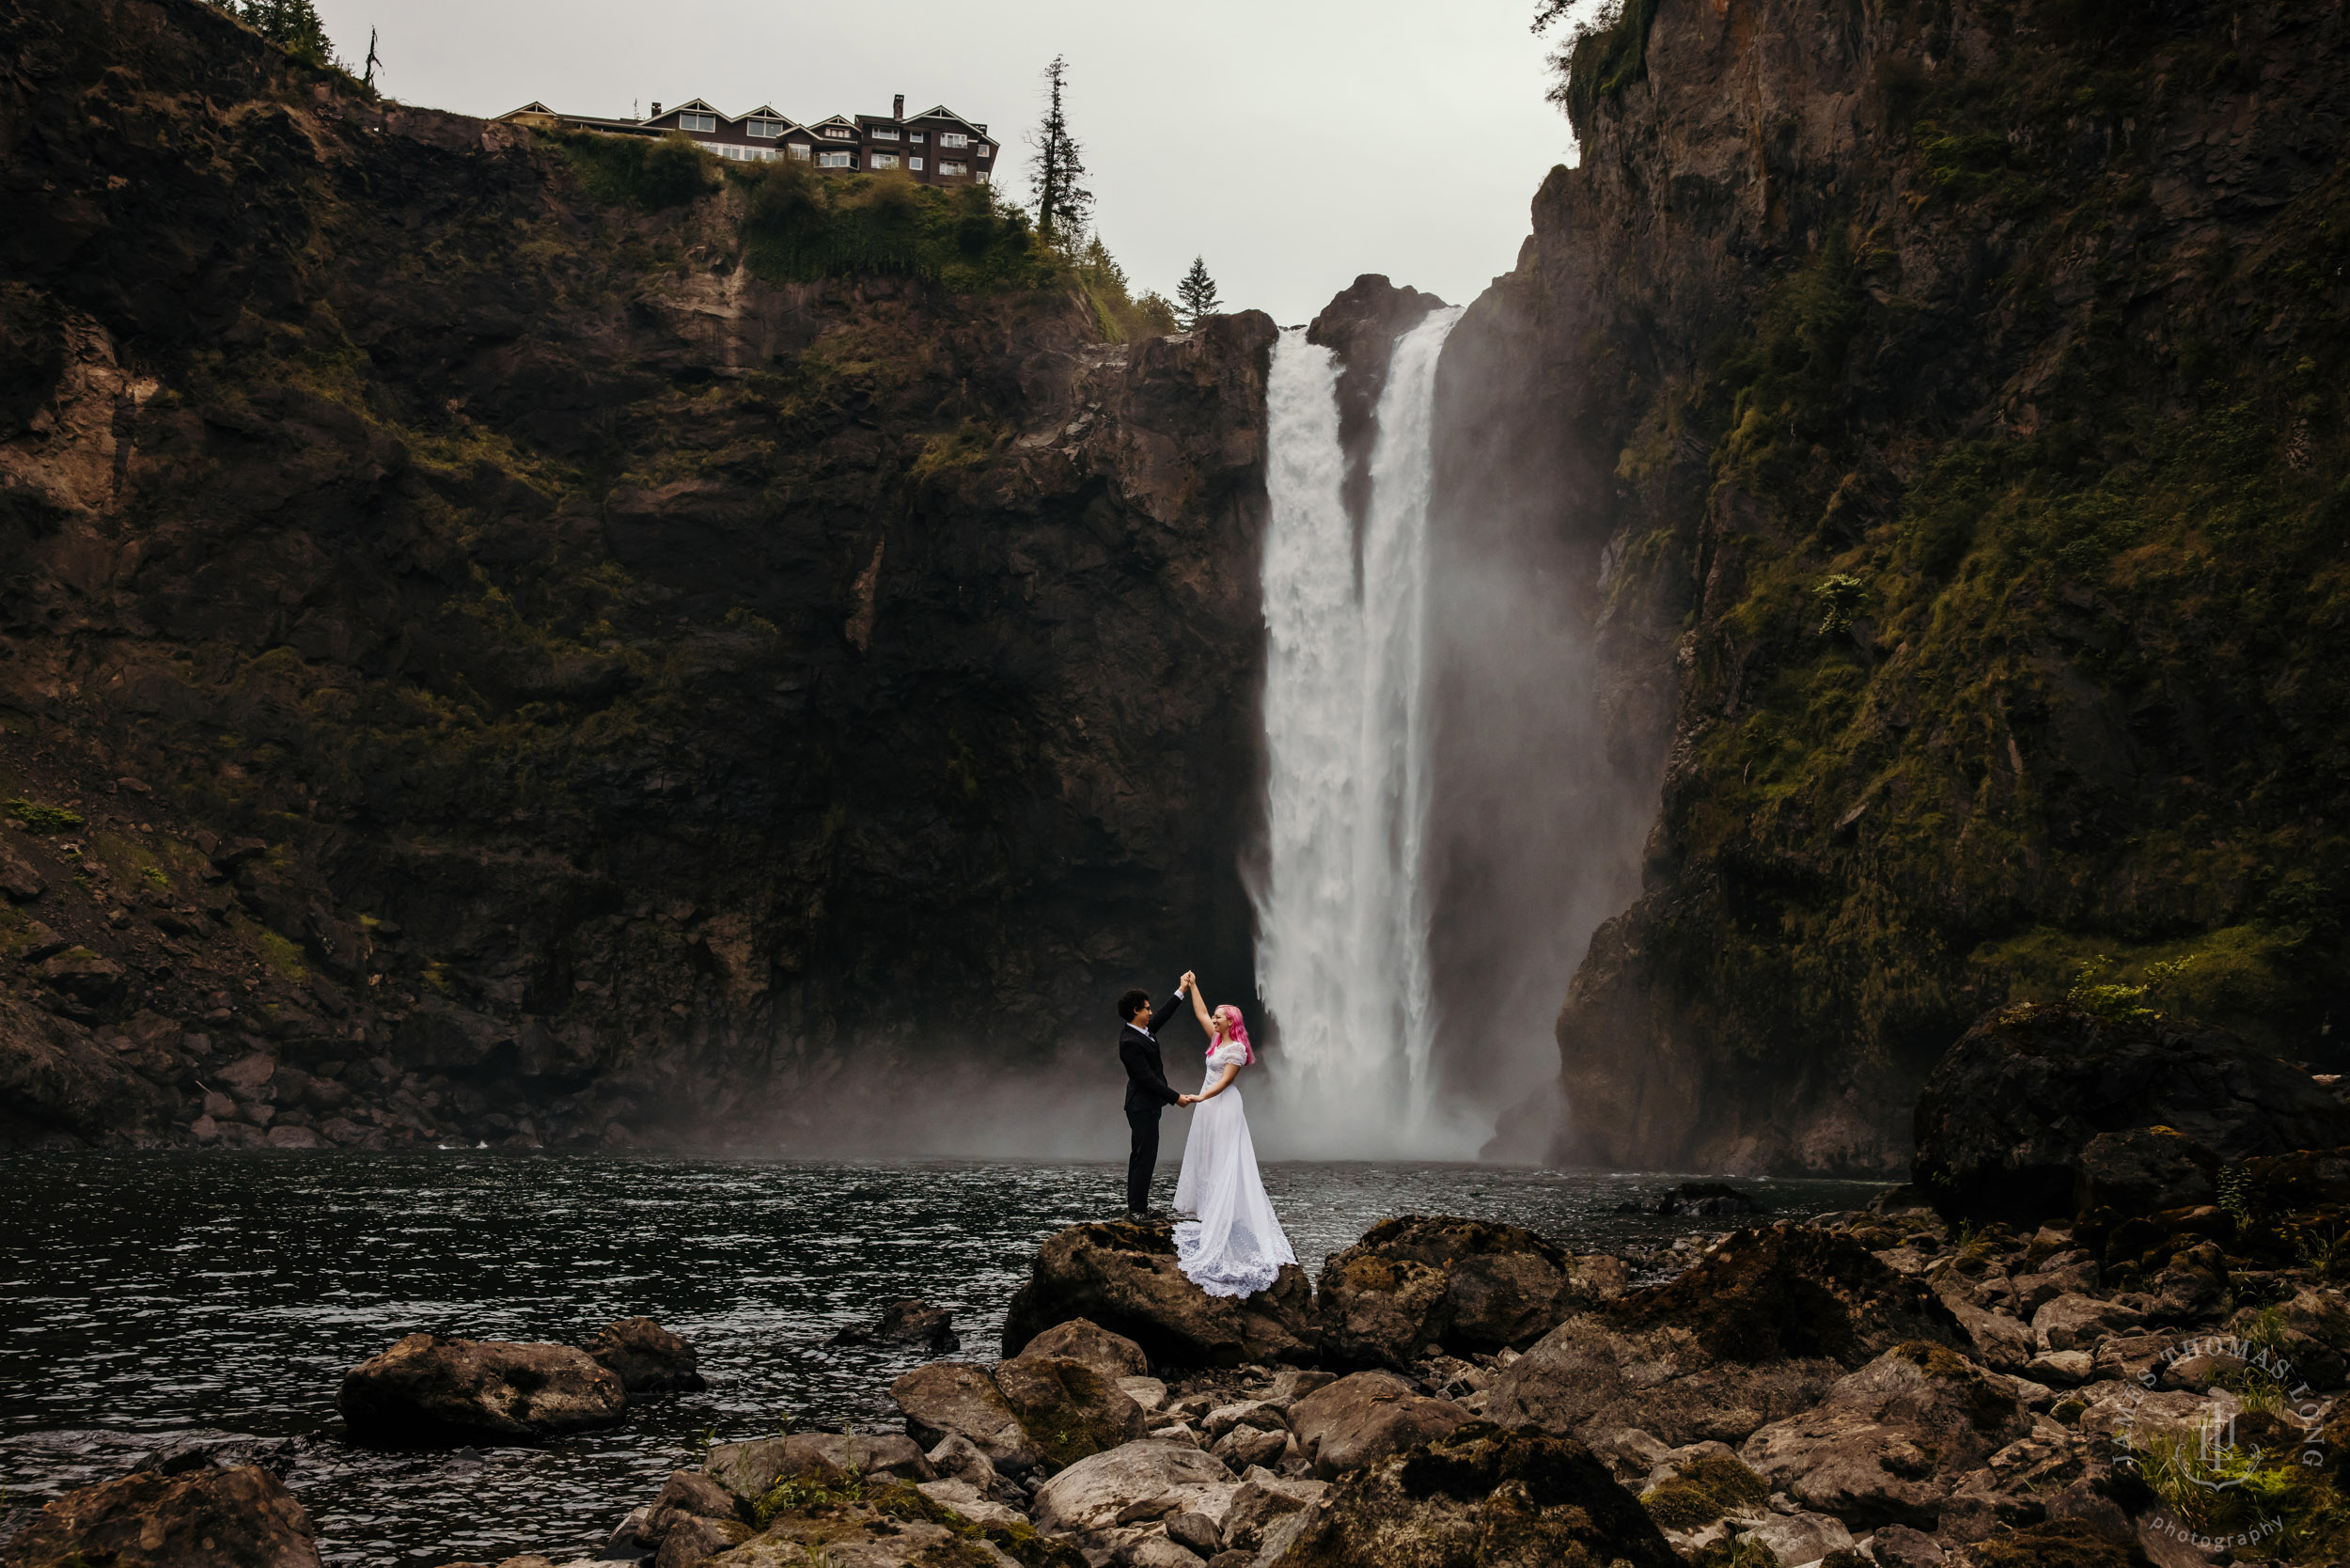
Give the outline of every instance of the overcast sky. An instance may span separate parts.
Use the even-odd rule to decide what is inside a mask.
[[[836,113],[888,113],[893,93],[904,93],[910,114],[941,102],[1004,139],[999,185],[1026,197],[1026,132],[1038,119],[1040,70],[1058,52],[1070,62],[1068,111],[1089,171],[1098,230],[1137,287],[1169,293],[1195,253],[1203,255],[1229,308],[1263,307],[1283,323],[1304,321],[1360,273],[1380,273],[1462,304],[1514,263],[1532,196],[1551,165],[1573,159],[1566,120],[1544,98],[1546,41],[1528,33],[1533,0],[1458,0],[1442,7],[1381,0],[1193,0],[1181,7],[1063,0],[903,0],[888,7],[738,0],[316,0],[337,49],[357,70],[371,24],[380,31],[381,86],[400,101],[488,117],[538,99],[559,110],[616,116],[701,96],[732,115],[766,102],[803,121]]]

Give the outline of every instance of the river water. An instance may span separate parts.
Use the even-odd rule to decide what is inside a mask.
[[[1108,1164],[796,1164],[449,1152],[364,1155],[0,1154],[0,1487],[17,1507],[114,1474],[173,1435],[207,1431],[306,1438],[290,1482],[311,1513],[330,1563],[404,1568],[540,1551],[562,1561],[595,1544],[712,1431],[721,1440],[773,1434],[780,1420],[895,1428],[886,1386],[923,1355],[882,1347],[825,1347],[837,1328],[870,1323],[887,1299],[916,1294],[951,1308],[968,1356],[993,1361],[1005,1307],[1042,1236],[1120,1208],[1121,1168]],[[650,1315],[699,1346],[710,1391],[643,1403],[620,1430],[537,1446],[449,1453],[376,1453],[345,1445],[334,1403],[342,1371],[412,1331],[578,1343],[614,1317]],[[1649,1245],[1721,1223],[1615,1213],[1625,1199],[1658,1193],[1673,1179],[1460,1165],[1271,1164],[1265,1181],[1308,1272],[1384,1215],[1458,1213],[1526,1225],[1577,1251]],[[1798,1216],[1861,1204],[1876,1188],[1859,1183],[1743,1183],[1776,1212]]]

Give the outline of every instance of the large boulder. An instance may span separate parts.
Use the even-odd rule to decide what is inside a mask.
[[[345,1373],[337,1403],[354,1438],[363,1441],[416,1442],[516,1442],[615,1425],[624,1419],[628,1399],[620,1377],[577,1348],[563,1345],[482,1341],[416,1333]]]
[[[582,1348],[593,1359],[619,1376],[628,1394],[703,1390],[709,1386],[697,1372],[697,1352],[689,1342],[646,1317],[633,1317],[610,1323]]]
[[[1621,1274],[1581,1267],[1574,1257],[1545,1239],[1519,1227],[1455,1217],[1414,1215],[1384,1220],[1324,1265],[1314,1311],[1324,1360],[1332,1366],[1407,1368],[1421,1359],[1432,1343],[1457,1356],[1527,1347],[1573,1312],[1593,1307],[1620,1286]]]
[[[1147,1356],[1136,1341],[1108,1331],[1082,1317],[1058,1324],[1033,1338],[1017,1353],[1021,1356],[1038,1356],[1065,1357],[1083,1361],[1108,1379],[1146,1376],[1150,1370]]]
[[[2167,1126],[2226,1162],[2350,1143],[2350,1104],[2304,1073],[2218,1030],[2185,1021],[2112,1023],[2069,1006],[2023,1004],[1990,1012],[1959,1041],[1930,1074],[1916,1105],[1913,1181],[1945,1215],[2029,1224],[2071,1216],[2083,1184],[2085,1152],[2100,1135]]]
[[[1422,1396],[1414,1385],[1394,1374],[1374,1371],[1349,1374],[1296,1401],[1288,1413],[1290,1428],[1318,1475],[1327,1478],[1376,1463],[1413,1445],[1443,1437],[1470,1420],[1470,1413],[1453,1402]]]
[[[1054,1476],[1036,1493],[1032,1515],[1037,1529],[1072,1540],[1089,1553],[1133,1547],[1148,1531],[1146,1527],[1180,1513],[1199,1513],[1220,1528],[1239,1482],[1223,1463],[1187,1443],[1148,1438],[1087,1457]]]
[[[1000,1364],[994,1374],[996,1387],[1041,1454],[1055,1466],[1064,1466],[1091,1454],[1144,1436],[1147,1418],[1140,1405],[1094,1367],[1072,1357],[1029,1354]]]
[[[1710,1439],[1735,1444],[1763,1425],[1812,1407],[1837,1379],[1903,1341],[1918,1341],[1964,1351],[1972,1343],[1943,1302],[1919,1280],[1896,1273],[1848,1234],[1781,1223],[1734,1232],[1666,1285],[1630,1293],[1598,1309],[1571,1318],[1502,1371],[1493,1386],[1486,1412],[1496,1421],[1597,1442],[1622,1428],[1637,1428],[1676,1446]]]
[[[1033,1467],[1042,1455],[987,1368],[968,1363],[938,1362],[916,1368],[897,1378],[890,1391],[904,1419],[907,1435],[927,1450],[951,1435],[964,1436],[999,1470],[1015,1473]]]
[[[1169,1222],[1158,1221],[1087,1224],[1061,1231],[1046,1240],[1033,1263],[1030,1278],[1015,1294],[1007,1312],[1002,1342],[1008,1358],[1053,1325],[1082,1317],[1139,1345],[1153,1364],[1163,1366],[1236,1366],[1248,1363],[1307,1362],[1317,1355],[1310,1287],[1301,1268],[1285,1265],[1272,1289],[1241,1300],[1209,1295],[1181,1274]]]
[[[1283,1568],[1361,1568],[1368,1564],[1409,1564],[1413,1568],[1483,1568],[1496,1564],[1627,1565],[1631,1568],[1684,1568],[1652,1519],[1589,1450],[1575,1441],[1503,1432],[1480,1422],[1441,1442],[1412,1450],[1345,1479],[1306,1516],[1306,1523],[1278,1560]]]
[[[916,1483],[936,1479],[938,1472],[913,1440],[901,1435],[840,1434],[810,1432],[711,1447],[705,1458],[702,1476],[742,1505],[757,1504],[780,1480],[808,1477],[835,1485],[855,1475],[893,1475]]]
[[[2008,1379],[1986,1373],[1966,1357],[1941,1345],[1911,1341],[1898,1346],[1833,1384],[1825,1402],[1810,1411],[1764,1426],[1745,1441],[1740,1458],[1771,1486],[1805,1506],[1832,1515],[1853,1527],[1898,1524],[1932,1531],[1959,1481],[2005,1446],[2031,1435],[2033,1422]]]
[[[165,1476],[145,1471],[64,1495],[36,1511],[5,1544],[8,1568],[85,1568],[102,1563],[113,1568],[321,1568],[314,1530],[304,1509],[275,1476],[254,1465]]]

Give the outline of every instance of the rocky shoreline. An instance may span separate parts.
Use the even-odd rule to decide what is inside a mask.
[[[1045,1238],[1007,1313],[1000,1359],[938,1358],[896,1378],[897,1432],[780,1430],[683,1453],[660,1492],[622,1518],[593,1562],[650,1568],[1019,1564],[1026,1568],[1309,1568],[1324,1564],[1686,1563],[1696,1568],[2005,1568],[2334,1560],[2350,1542],[2350,1421],[2339,1401],[2349,1379],[2350,1134],[2326,1148],[2278,1149],[2281,1137],[2342,1134],[2348,1115],[2329,1083],[2256,1065],[2226,1036],[2053,1009],[2011,1009],[1988,1018],[1945,1058],[1919,1103],[1917,1185],[1889,1189],[1866,1209],[1757,1221],[1651,1256],[1574,1251],[1523,1228],[1460,1216],[1401,1215],[1247,1300],[1209,1298],[1181,1277],[1167,1222],[1080,1224]],[[340,1404],[361,1442],[515,1442],[624,1420],[631,1401],[699,1381],[693,1347],[641,1318],[613,1325],[581,1349],[411,1337],[347,1374]],[[10,1568],[200,1560],[304,1568],[319,1560],[307,1520],[261,1454],[172,1454],[46,1505],[0,1549]],[[864,1337],[952,1351],[946,1313],[900,1301]],[[1737,1189],[1695,1184],[1666,1201],[1731,1207]],[[2039,1084],[2029,1096],[1969,1092],[1987,1076]],[[555,1559],[521,1557],[497,1568],[555,1568]]]

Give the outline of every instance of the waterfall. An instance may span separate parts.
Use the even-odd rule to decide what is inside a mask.
[[[1334,358],[1290,329],[1276,347],[1268,389],[1268,522],[1262,577],[1269,648],[1266,694],[1269,855],[1256,896],[1259,995],[1280,1031],[1267,1142],[1279,1153],[1312,1156],[1468,1155],[1479,1137],[1434,1104],[1430,897],[1424,883],[1431,789],[1430,643],[1427,603],[1434,390],[1437,359],[1460,310],[1438,310],[1398,342],[1380,403],[1358,587],[1352,523],[1343,504]]]

